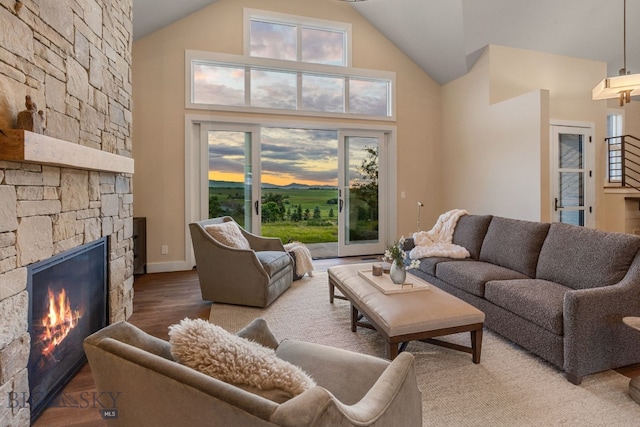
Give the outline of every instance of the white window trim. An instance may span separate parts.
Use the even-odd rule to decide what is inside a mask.
[[[352,25],[349,23],[319,19],[256,9],[244,8],[243,26],[244,36],[244,55],[250,57],[250,23],[251,19],[262,19],[269,22],[288,24],[293,24],[297,26],[305,26],[320,29],[341,31],[345,33],[345,66],[350,67],[352,63]],[[298,56],[300,52],[300,40],[298,40]]]
[[[192,109],[222,111],[248,112],[332,118],[346,118],[381,121],[396,121],[396,73],[394,72],[348,67],[344,67],[260,58],[250,57],[243,55],[228,54],[202,51],[185,50],[185,108]],[[388,116],[382,116],[346,113],[339,113],[252,107],[248,106],[230,106],[211,104],[193,103],[193,75],[192,62],[197,60],[214,62],[224,65],[258,67],[268,69],[299,72],[332,76],[382,80],[390,81],[389,97],[390,111]],[[345,97],[349,95],[347,90]]]

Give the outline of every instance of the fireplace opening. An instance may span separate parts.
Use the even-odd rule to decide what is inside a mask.
[[[94,242],[70,250],[43,261],[28,266],[29,317],[29,330],[31,338],[31,348],[28,366],[31,416],[32,422],[52,403],[59,393],[75,374],[87,362],[82,346],[84,338],[106,325],[107,307],[107,246],[106,237]]]

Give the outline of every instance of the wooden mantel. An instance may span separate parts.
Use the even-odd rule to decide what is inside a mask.
[[[32,132],[18,129],[0,130],[0,160],[33,163],[80,169],[134,174],[134,159],[99,150]]]

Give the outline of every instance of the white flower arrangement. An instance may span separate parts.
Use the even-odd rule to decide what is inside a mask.
[[[401,238],[392,245],[387,247],[384,254],[384,259],[391,263],[394,263],[398,266],[404,266],[404,261],[407,257],[407,255],[403,248],[404,248],[405,239],[403,235]],[[411,260],[409,264],[406,267],[406,269],[412,269],[417,268],[420,264],[420,260]]]

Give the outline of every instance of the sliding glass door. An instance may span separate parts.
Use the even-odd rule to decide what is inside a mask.
[[[201,214],[207,218],[226,216],[232,216],[235,221],[248,231],[259,231],[259,222],[256,221],[260,198],[259,189],[254,187],[254,172],[255,166],[254,141],[257,136],[256,130],[249,127],[239,127],[231,125],[208,125],[202,128],[203,145],[206,149],[206,155],[202,157],[206,164],[202,169],[206,171],[206,180],[207,184],[203,187],[206,193],[202,195],[207,202],[202,204],[205,211]]]
[[[340,139],[341,145],[339,167],[340,171],[339,190],[339,252],[341,256],[349,256],[365,254],[378,254],[384,252],[385,237],[383,232],[386,218],[380,207],[385,205],[387,201],[386,194],[381,190],[385,187],[386,169],[383,162],[385,158],[385,135],[381,133],[357,132],[341,132]]]

